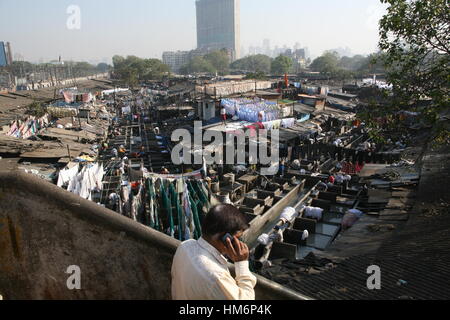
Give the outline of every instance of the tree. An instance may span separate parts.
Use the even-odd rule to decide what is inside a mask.
[[[363,64],[367,62],[368,58],[361,55],[354,55],[356,56],[350,57],[345,56],[341,58],[338,64],[338,67],[344,69],[348,70],[355,71],[359,70]]]
[[[385,74],[386,72],[385,66],[384,64],[385,54],[382,52],[377,52],[379,53],[374,53],[369,55],[367,58],[362,61],[357,71],[361,73],[366,75],[369,74]]]
[[[113,61],[113,65],[114,69],[120,68],[125,62],[125,58],[121,56],[115,55],[115,57],[114,55],[112,59]]]
[[[117,55],[113,57],[114,73],[126,83],[131,86],[137,85],[140,80],[161,80],[169,71],[169,67],[157,59],[144,59],[134,56],[129,56],[125,58]]]
[[[32,103],[26,106],[26,114],[34,116],[39,118],[43,117],[47,113],[47,109],[46,105],[40,102],[35,101],[35,102]]]
[[[245,71],[249,71],[255,73],[260,73],[258,72],[266,73],[270,73],[271,69],[272,59],[266,55],[259,54],[250,56],[234,61],[231,65],[231,69],[236,70]]]
[[[212,74],[217,72],[217,69],[212,65],[210,61],[207,60],[200,56],[196,56],[191,59],[188,64],[187,64],[180,69],[181,74],[203,73],[210,73]]]
[[[379,47],[385,54],[382,60],[387,69],[388,80],[393,86],[393,111],[400,109],[414,108],[420,100],[426,97],[431,98],[432,104],[425,109],[421,110],[426,119],[436,127],[435,137],[445,137],[441,140],[448,142],[450,135],[448,130],[442,127],[442,122],[438,121],[440,112],[449,108],[450,40],[450,25],[448,0],[379,0],[383,3],[388,4],[387,13],[380,21],[380,36]]]
[[[266,74],[262,72],[258,72],[254,73],[250,73],[245,76],[244,79],[249,80],[247,79],[260,80],[267,80]]]
[[[96,68],[98,71],[102,72],[106,72],[110,70],[111,68],[111,66],[106,63],[99,63]]]
[[[333,76],[337,73],[338,69],[339,61],[339,57],[337,53],[328,51],[321,56],[315,59],[310,66],[310,69],[316,72],[318,72],[332,76]]]
[[[33,72],[33,66],[30,62],[24,61],[13,61],[12,65],[11,66],[11,70],[14,75],[19,76],[25,75],[29,73]]]
[[[291,69],[293,65],[293,62],[291,58],[281,55],[276,58],[273,60],[271,68],[271,72],[278,75],[288,73]]]
[[[170,67],[162,63],[160,60],[156,59],[146,59],[143,63],[144,70],[143,71],[140,79],[145,80],[159,80],[163,78],[164,76],[170,72]]]
[[[345,69],[339,68],[334,75],[337,79],[343,82],[344,82],[347,80],[352,79],[355,77],[355,73],[353,71]]]
[[[89,63],[87,62],[76,62],[74,66],[74,70],[75,69],[82,71],[91,71],[95,69],[95,67]]]
[[[230,59],[226,50],[221,50],[219,51],[214,51],[204,56],[204,59],[212,65],[219,73],[223,75],[228,72],[230,64]]]

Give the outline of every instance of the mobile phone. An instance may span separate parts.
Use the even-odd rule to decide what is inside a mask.
[[[227,245],[227,241],[225,240],[230,239],[231,243],[233,240],[233,236],[229,233],[227,233],[227,235],[226,233],[222,239],[222,242],[226,245]]]

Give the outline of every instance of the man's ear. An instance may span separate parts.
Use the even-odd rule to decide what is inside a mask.
[[[214,240],[222,242],[222,240],[223,236],[227,233],[219,233],[214,236],[215,237]]]

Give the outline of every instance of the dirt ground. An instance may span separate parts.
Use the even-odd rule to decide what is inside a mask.
[[[24,114],[26,110],[26,106],[35,101],[46,102],[55,98],[55,95],[60,89],[68,87],[65,86],[61,87],[57,87],[45,88],[37,90],[19,91],[16,93],[23,96],[18,96],[9,94],[5,96],[0,96],[0,126],[5,125],[16,117]],[[80,89],[87,89],[91,91],[102,90],[107,90],[113,88],[113,86],[103,82],[94,80],[88,80],[81,82],[79,82],[77,87]]]

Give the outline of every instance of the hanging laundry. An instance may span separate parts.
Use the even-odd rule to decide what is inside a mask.
[[[152,180],[153,179],[147,179],[147,183],[149,202],[149,226],[152,228],[157,229],[157,225],[158,223],[157,219],[155,215],[156,214],[155,201],[155,193],[154,184]]]
[[[64,94],[63,95],[66,103],[73,103],[75,99],[74,93],[66,91],[62,93]]]
[[[178,178],[176,181],[176,189],[178,194],[183,193],[184,189],[184,182],[182,178]]]
[[[59,174],[57,184],[58,187],[62,187],[68,185],[71,180],[78,174],[79,168],[79,164],[76,164],[76,165],[69,169],[70,168],[66,168],[60,171]]]
[[[166,210],[167,215],[167,219],[169,226],[166,233],[172,237],[174,237],[174,225],[172,213],[172,209],[170,197],[166,191],[166,186],[165,188],[164,183],[161,183],[161,187],[160,188],[163,205],[165,212]]]
[[[185,181],[184,185],[183,202],[183,206],[185,214],[185,235],[184,233],[185,240],[190,240],[188,239],[194,238],[194,233],[195,227],[190,205],[190,198],[187,184]]]

